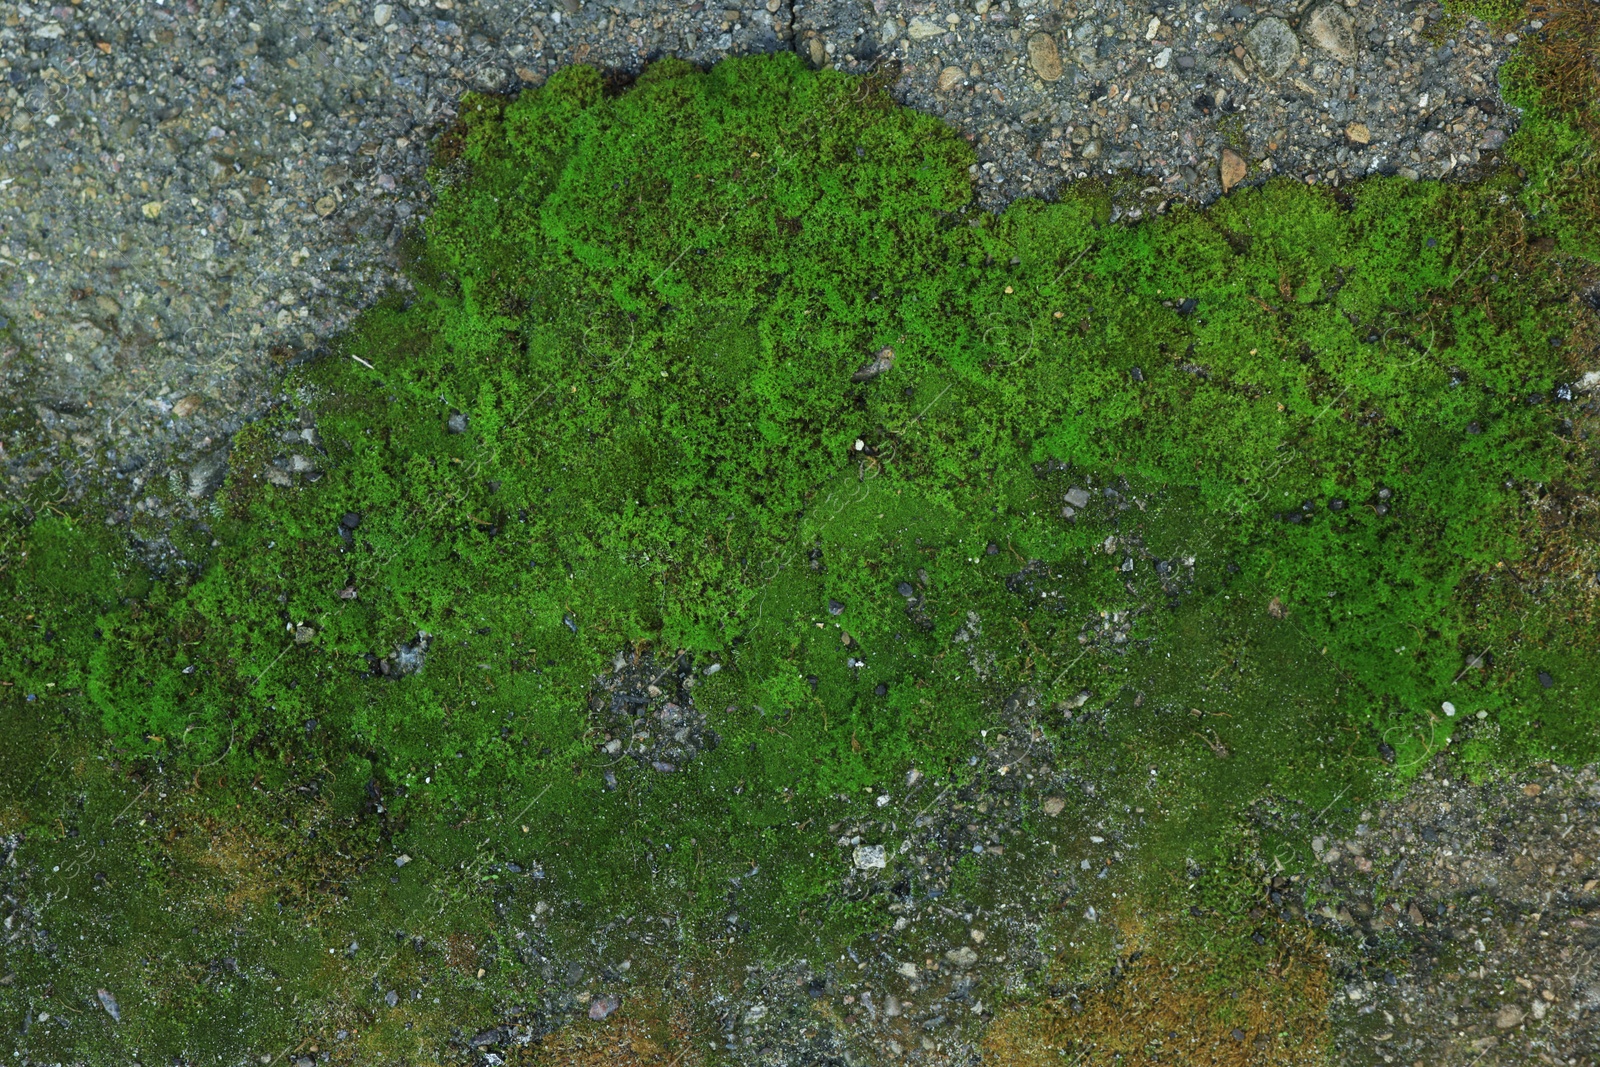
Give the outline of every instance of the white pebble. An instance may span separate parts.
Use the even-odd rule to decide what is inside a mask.
[[[1444,701],[1441,706],[1447,717],[1453,717],[1456,712],[1455,706],[1450,701]]]

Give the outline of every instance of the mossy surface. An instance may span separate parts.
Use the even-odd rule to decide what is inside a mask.
[[[994,785],[1008,770],[979,763],[985,730],[1024,730],[1084,776],[1118,783],[1051,822],[1032,787],[1017,783],[1038,853],[954,863],[949,892],[971,902],[1034,894],[1054,856],[1105,803],[1148,808],[1141,848],[1117,884],[1151,899],[1182,883],[1197,904],[1237,917],[1251,887],[1187,874],[1253,854],[1303,859],[1311,826],[1450,750],[1477,768],[1597,757],[1593,552],[1581,506],[1595,473],[1573,385],[1593,362],[1587,310],[1571,298],[1594,234],[1567,214],[1530,222],[1510,175],[1473,188],[1377,179],[1345,192],[1274,182],[1213,205],[1118,226],[1092,186],[990,217],[970,210],[967,145],[864,83],[777,56],[726,61],[707,74],[663,60],[620,96],[579,67],[514,100],[470,96],[436,154],[437,207],[415,261],[416,298],[374,307],[326,359],[291,372],[288,405],[243,433],[208,528],[190,533],[192,569],[155,578],[129,563],[105,526],[46,515],[18,522],[5,570],[4,797],[0,833],[23,835],[44,883],[22,887],[42,925],[0,1001],[19,1020],[48,1000],[85,1017],[30,1036],[36,1057],[89,1049],[197,1059],[332,1039],[353,1063],[440,1048],[560,985],[552,961],[629,962],[640,974],[741,973],[746,962],[835,957],[885,925],[883,892],[848,893],[829,825],[897,792],[912,768],[950,790]],[[593,698],[598,678],[642,657],[705,719],[704,743],[668,768],[606,751],[633,742]],[[1066,979],[1084,979],[1115,947],[1079,937],[1065,917],[1046,935]],[[1285,815],[1240,844],[1246,806],[1269,796]],[[94,1010],[107,974],[123,982],[120,1025]],[[932,876],[894,853],[881,882]],[[311,461],[268,479],[290,453]],[[726,937],[733,900],[746,926]],[[417,995],[383,1010],[391,988]]]

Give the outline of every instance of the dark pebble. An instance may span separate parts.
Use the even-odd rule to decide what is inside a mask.
[[[1539,671],[1537,675],[1539,682],[1543,688],[1548,689],[1553,687],[1555,683],[1553,676],[1545,671]]]
[[[985,551],[985,555],[995,555],[999,553],[1000,549],[997,543],[991,540],[986,546]]]
[[[346,529],[353,531],[359,527],[361,520],[360,515],[352,512],[346,512],[341,519],[341,525]]]
[[[885,696],[889,690],[885,683],[878,683],[874,688],[873,692],[876,696],[881,697]]]
[[[897,587],[897,591],[902,597],[911,598],[915,596],[915,589],[909,582],[901,581]]]
[[[836,599],[829,599],[827,609],[830,615],[837,616],[841,615],[845,608],[844,603]]]
[[[1377,747],[1378,754],[1385,764],[1394,764],[1396,757],[1396,752],[1394,748],[1386,742],[1380,742]]]

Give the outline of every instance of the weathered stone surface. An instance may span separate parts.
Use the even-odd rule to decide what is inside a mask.
[[[1247,49],[1264,76],[1270,79],[1280,78],[1299,55],[1298,39],[1287,23],[1282,19],[1269,16],[1258,21],[1247,34],[1245,41]]]

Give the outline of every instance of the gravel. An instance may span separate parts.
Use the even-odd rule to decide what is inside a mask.
[[[1318,866],[1324,902],[1312,920],[1358,940],[1359,948],[1344,961],[1344,996],[1335,1002],[1334,1019],[1348,1063],[1474,1062],[1484,1066],[1536,1063],[1583,1063],[1600,1045],[1600,796],[1600,770],[1549,767],[1477,785],[1459,779],[1442,762],[1401,798],[1363,812],[1352,838],[1320,841]]]
[[[1223,150],[1237,151],[1253,179],[1279,173],[1334,185],[1376,172],[1431,177],[1474,170],[1502,143],[1514,120],[1498,97],[1494,72],[1515,36],[1494,35],[1481,23],[1446,18],[1440,4],[1238,3],[1205,2],[1077,3],[1055,0],[952,3],[824,2],[794,5],[795,48],[815,61],[854,72],[898,64],[897,99],[941,116],[977,144],[980,200],[992,208],[1025,194],[1046,194],[1066,178],[1127,173],[1150,199],[1213,198],[1221,192]]]

